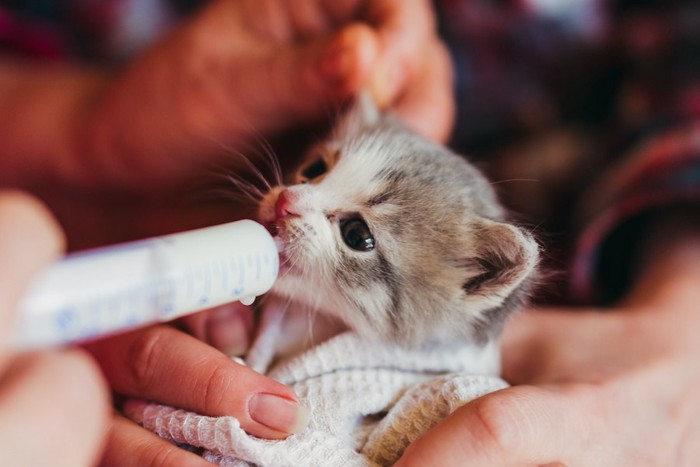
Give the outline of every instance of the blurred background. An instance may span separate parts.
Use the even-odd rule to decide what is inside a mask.
[[[700,115],[700,1],[682,0],[434,0],[440,31],[452,54],[456,73],[455,92],[459,111],[450,145],[482,167],[489,174],[502,198],[520,222],[532,227],[547,245],[546,258],[548,270],[565,272],[569,251],[582,225],[576,214],[587,201],[586,191],[606,168],[633,150],[642,141],[670,126]],[[0,0],[0,50],[6,53],[58,61],[69,60],[118,67],[206,2],[191,0]]]

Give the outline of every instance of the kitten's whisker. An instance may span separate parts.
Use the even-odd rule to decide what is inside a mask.
[[[227,180],[239,190],[243,194],[247,195],[251,201],[256,202],[256,203],[263,199],[264,193],[256,186],[239,175],[232,173],[228,173],[226,176]]]
[[[283,304],[282,305],[282,316],[284,316],[288,311],[291,307],[293,300],[293,298],[291,297],[286,297],[286,298]]]
[[[244,193],[237,191],[226,190],[222,188],[209,190],[208,198],[217,200],[225,199],[234,201],[238,203],[247,205],[256,206],[258,205],[259,201],[253,197],[250,193]],[[202,197],[204,200],[208,197]]]
[[[540,179],[528,178],[512,178],[510,179],[506,179],[495,181],[490,182],[491,185],[495,185],[504,183],[517,182],[533,182],[540,183],[541,181]]]
[[[262,160],[265,164],[272,172],[275,181],[277,185],[282,185],[282,171],[279,163],[279,159],[276,155],[269,141],[254,127],[250,124],[248,124],[247,134],[251,135],[260,148],[262,148],[263,156]]]
[[[269,190],[272,188],[270,184],[265,176],[259,168],[253,162],[250,157],[246,156],[243,152],[231,146],[220,141],[212,141],[218,146],[234,155],[238,156],[238,160],[242,162],[259,181],[263,183],[265,187]]]
[[[253,175],[264,184],[268,191],[272,189],[272,187],[260,169],[247,157],[246,157],[241,153],[239,153],[241,159],[245,164]]]
[[[272,186],[267,179],[260,169],[247,158],[244,158],[244,161],[249,168],[252,174],[256,176],[264,185],[269,192],[272,188]]]
[[[282,170],[277,156],[273,148],[267,139],[262,136],[258,131],[252,131],[263,152],[263,160],[272,172],[276,185],[282,185]]]

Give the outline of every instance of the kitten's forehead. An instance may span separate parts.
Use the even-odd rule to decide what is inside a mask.
[[[422,208],[429,208],[431,202],[441,204],[441,210],[472,208],[480,210],[480,199],[493,197],[491,187],[484,184],[484,179],[465,161],[442,146],[430,142],[393,124],[386,124],[333,141],[340,156],[337,164],[326,181],[333,186],[352,186],[356,192],[361,192],[372,198],[368,200],[371,204],[391,198],[396,203]]]
[[[375,193],[385,190],[387,181],[381,176],[397,165],[401,149],[380,140],[379,135],[369,134],[363,135],[351,139],[333,140],[327,143],[328,150],[337,153],[335,164],[318,186],[318,190],[326,197],[342,202],[350,200],[363,204]]]
[[[353,181],[355,185],[374,185],[377,189],[388,182],[392,183],[407,176],[406,169],[410,170],[409,165],[415,165],[411,154],[417,152],[412,147],[411,140],[404,134],[394,135],[390,130],[382,129],[375,129],[332,141],[339,155],[337,164],[329,175],[334,183]]]

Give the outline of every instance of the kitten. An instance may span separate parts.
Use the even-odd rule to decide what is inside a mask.
[[[319,452],[333,454],[329,459],[346,459],[354,465],[392,465],[407,445],[457,407],[488,392],[506,386],[498,376],[498,347],[492,344],[507,316],[525,299],[537,265],[538,246],[527,232],[505,221],[505,213],[486,178],[463,158],[409,131],[393,116],[381,114],[364,95],[327,140],[313,148],[294,176],[293,185],[275,187],[261,199],[258,218],[278,238],[281,258],[280,273],[271,293],[266,295],[259,334],[244,360],[250,367],[290,385],[310,412],[309,428],[283,441],[273,442],[247,436],[231,418],[215,419],[138,401],[127,410],[131,417],[158,433],[208,449],[209,460],[237,462],[238,457],[260,465],[316,463]],[[294,360],[299,353],[349,328],[357,335],[345,335]]]
[[[506,215],[487,179],[462,157],[411,132],[391,115],[379,112],[370,98],[362,96],[327,140],[314,147],[294,175],[291,186],[277,186],[265,195],[259,207],[259,219],[279,240],[281,262],[280,275],[271,293],[289,302],[288,309],[306,309],[303,319],[339,323],[367,339],[379,339],[406,346],[447,345],[466,340],[484,344],[499,333],[505,318],[525,299],[538,259],[538,245],[526,231],[505,221]],[[308,322],[282,334],[309,334]],[[315,326],[316,339],[324,332]]]

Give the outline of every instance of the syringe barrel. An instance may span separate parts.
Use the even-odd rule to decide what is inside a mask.
[[[37,277],[20,302],[14,344],[14,348],[25,349],[57,345],[85,340],[158,321],[165,321],[229,302],[256,297],[268,291],[276,279],[279,267],[278,253],[273,239],[261,225],[253,221],[244,220],[216,226],[72,254],[56,262]]]

